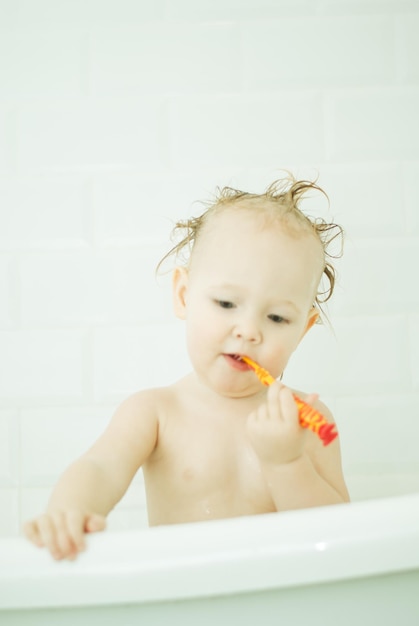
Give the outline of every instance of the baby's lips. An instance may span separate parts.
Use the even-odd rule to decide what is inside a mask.
[[[245,361],[240,354],[236,353],[224,353],[226,354],[224,355],[233,361],[238,365],[234,365],[235,368],[242,371],[246,371],[252,368]]]

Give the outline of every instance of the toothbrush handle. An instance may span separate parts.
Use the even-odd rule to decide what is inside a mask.
[[[304,401],[294,394],[294,398],[299,411],[299,420],[300,424],[303,428],[307,428],[311,430],[316,434],[317,434],[325,446],[331,443],[338,435],[334,424],[329,423],[324,416]]]
[[[319,437],[325,446],[331,443],[338,435],[334,424],[328,423],[325,417],[312,407],[302,400],[293,393],[299,412],[299,422],[301,427],[310,429]],[[269,386],[277,380],[266,370],[257,363],[248,357],[243,356],[242,360],[246,362],[254,371],[262,384]]]

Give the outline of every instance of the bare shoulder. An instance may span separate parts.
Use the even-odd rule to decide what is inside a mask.
[[[173,396],[173,392],[170,387],[162,387],[148,389],[137,392],[126,398],[117,408],[114,414],[112,421],[117,423],[122,422],[129,423],[133,426],[137,425],[140,428],[146,424],[150,426],[157,426],[159,422],[165,414],[168,406],[170,406],[170,400]]]
[[[154,445],[157,439],[159,416],[159,401],[160,395],[157,389],[151,389],[135,393],[125,399],[116,409],[105,431],[99,441],[99,445],[108,444],[114,448],[127,446],[132,447],[147,444],[149,447]]]
[[[116,409],[115,415],[120,415],[129,416],[145,410],[155,413],[157,412],[162,398],[165,394],[165,388],[150,388],[152,389],[141,390],[127,397]]]

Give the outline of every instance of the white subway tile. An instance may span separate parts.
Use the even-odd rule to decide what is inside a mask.
[[[108,248],[115,247],[148,247],[154,243],[161,248],[161,256],[172,248],[171,233],[177,221],[202,213],[205,209],[205,203],[213,200],[218,187],[231,186],[248,188],[249,182],[248,172],[234,168],[217,169],[217,168],[175,173],[170,172],[145,174],[141,173],[116,174],[104,176],[95,176],[93,186],[93,197],[95,232],[95,244]],[[153,259],[151,267],[154,268],[157,259]]]
[[[2,348],[0,355],[0,402],[23,402],[33,401],[41,402],[52,401],[57,398],[73,401],[78,400],[83,396],[82,368],[82,356],[83,338],[81,333],[74,331],[60,331],[47,330],[43,331],[4,331],[0,333],[0,344]]]
[[[80,30],[64,28],[48,28],[44,24],[35,29],[32,24],[27,27],[15,28],[3,33],[0,39],[0,74],[2,78],[0,82],[0,97],[6,98],[17,97],[57,95],[73,97],[80,94],[83,85],[82,78],[83,68],[86,61],[82,54],[87,48],[87,34]]]
[[[411,13],[405,14],[401,13],[397,19],[397,35],[398,39],[397,44],[400,51],[398,59],[399,67],[399,75],[403,81],[408,84],[418,84],[419,80],[419,43],[417,35],[419,28],[419,8],[416,2],[416,14]]]
[[[166,0],[154,0],[150,2],[143,0],[120,0],[116,3],[112,0],[74,0],[70,3],[53,0],[39,0],[35,3],[31,0],[19,0],[19,10],[15,10],[15,21],[21,24],[28,24],[37,26],[44,25],[46,20],[45,16],[48,16],[48,22],[54,28],[58,25],[64,26],[76,24],[80,24],[86,27],[100,23],[125,23],[140,22],[144,20],[164,18]]]
[[[365,237],[400,236],[406,232],[406,220],[402,197],[402,191],[403,183],[400,168],[394,163],[367,163],[359,162],[344,165],[336,164],[322,164],[319,168],[319,177],[318,184],[323,187],[330,199],[330,213],[336,221],[343,226],[349,241],[354,237]]]
[[[182,20],[189,20],[193,22],[197,20],[207,21],[220,20],[257,20],[266,19],[288,15],[303,15],[310,14],[317,11],[317,4],[311,0],[263,0],[263,3],[259,0],[201,0],[199,3],[194,0],[176,0],[176,2],[168,2],[167,7],[169,17],[173,19]]]
[[[19,417],[17,411],[8,410],[0,410],[0,487],[9,487],[16,486],[19,478],[19,425],[18,421]]]
[[[46,487],[26,487],[22,486],[20,501],[21,499],[20,508],[19,530],[21,529],[24,522],[31,519],[44,512],[48,502],[53,484]]]
[[[419,395],[391,395],[391,386],[386,393],[370,396],[363,396],[354,391],[353,397],[341,398],[338,402],[338,406],[336,418],[339,424],[340,442],[345,465],[349,469],[369,464],[382,465],[399,464],[399,469],[403,464],[407,466],[418,462],[417,443],[419,436],[419,424],[416,415],[419,399]]]
[[[14,154],[15,134],[16,130],[15,125],[15,118],[13,110],[11,106],[7,106],[0,101],[0,177],[4,174],[9,174],[14,166],[13,158]]]
[[[417,187],[417,183],[419,179],[419,161],[414,162],[408,162],[404,164],[404,199],[406,207],[406,221],[407,232],[415,236],[419,236],[419,213]]]
[[[21,263],[22,311],[22,321],[27,326],[43,326],[100,325],[112,323],[132,323],[139,324],[152,321],[172,319],[171,282],[163,278],[158,281],[155,275],[155,268],[161,255],[161,249],[143,246],[140,250],[127,250],[121,249],[96,252],[88,251],[47,253],[24,256]]]
[[[19,519],[18,496],[16,489],[6,489],[0,488],[0,536],[4,537],[15,536],[18,534],[19,528]]]
[[[366,161],[371,160],[419,160],[419,125],[417,121],[417,112],[419,108],[419,88],[406,88],[394,89],[366,89],[352,92],[336,93],[331,97],[332,106],[331,121],[332,134],[331,159],[336,160]]]
[[[141,389],[171,384],[183,376],[191,369],[187,355],[185,345],[183,324],[178,321],[171,324],[144,325],[140,327],[131,327],[97,330],[95,334],[95,353],[94,376],[95,400],[108,402],[121,401],[131,394]]]
[[[243,44],[243,69],[245,86],[249,91],[268,90],[281,90],[291,86],[314,87],[329,86],[338,87],[354,85],[389,84],[394,83],[395,76],[394,24],[391,18],[374,16],[340,17],[298,16],[298,17],[260,22],[245,22],[242,28]],[[296,41],[299,46],[299,54],[295,51]],[[300,42],[304,42],[302,48]]]
[[[7,255],[0,255],[0,329],[8,329],[14,327],[17,322],[17,314],[18,298],[16,292],[16,282],[15,278],[16,276],[14,259]]]
[[[231,23],[213,24],[185,24],[156,22],[145,24],[133,24],[122,27],[113,25],[94,29],[92,33],[91,54],[91,77],[90,86],[93,94],[150,93],[171,93],[200,92],[211,93],[236,91],[241,87],[239,34],[236,26]]]
[[[387,393],[389,388],[395,393],[401,394],[410,392],[409,351],[406,318],[402,316],[376,316],[332,318],[333,332],[326,327],[316,326],[305,336],[285,371],[284,383],[292,387],[309,392],[313,391],[323,394],[352,395],[357,394],[376,394]]]
[[[20,168],[38,170],[44,168],[52,170],[71,169],[80,169],[96,167],[115,169],[130,166],[140,166],[148,170],[162,165],[165,148],[164,126],[165,112],[162,100],[145,98],[139,99],[116,98],[103,100],[88,99],[84,100],[53,100],[40,104],[36,102],[21,107],[18,128],[18,164]]]
[[[22,411],[21,425],[22,483],[26,487],[52,486],[70,463],[71,463],[91,446],[104,430],[114,410],[109,407],[92,408],[86,407],[62,408],[41,408]]]
[[[419,315],[411,316],[410,323],[410,329],[409,327],[410,335],[409,335],[411,354],[411,378],[414,390],[419,391]]]
[[[339,380],[338,384],[346,393],[353,394],[355,390],[365,393],[383,393],[390,389],[395,393],[408,392],[410,387],[408,378],[409,348],[407,336],[406,319],[405,315],[393,316],[383,314],[382,318],[378,315],[367,317],[360,316],[337,321],[336,330],[340,339],[338,344],[339,354]]]
[[[318,95],[308,92],[297,92],[282,96],[266,97],[246,96],[191,98],[187,99],[177,98],[172,100],[170,120],[171,128],[171,156],[173,167],[263,167],[281,167],[293,159],[317,161],[323,160],[324,152],[321,99]]]
[[[75,247],[85,246],[89,238],[89,210],[86,206],[86,183],[82,180],[54,177],[0,179],[0,248],[5,249],[50,247],[51,248],[64,246]]]
[[[419,291],[412,287],[416,280],[416,274],[419,263],[419,238],[402,237],[395,239],[352,239],[347,242],[345,253],[339,267],[341,291],[340,296],[336,301],[335,312],[345,315],[369,315],[419,313]]]
[[[361,468],[351,469],[350,473],[346,473],[346,480],[351,496],[352,501],[367,500],[379,498],[385,498],[407,494],[415,493],[419,491],[419,480],[418,476],[419,466],[413,467],[405,471],[397,465],[387,464],[381,468],[374,464],[370,464]]]
[[[209,184],[210,176],[208,172],[192,174],[152,173],[148,175],[142,173],[114,175],[95,177],[93,185],[93,198],[96,244],[103,246],[142,246],[151,242],[162,244],[169,250],[170,233],[174,225],[178,220],[186,218],[194,209],[193,203],[197,200],[206,200],[216,187]],[[217,173],[217,183],[218,185],[224,173]]]
[[[17,25],[20,6],[20,4],[8,2],[3,0],[1,6],[2,19],[1,23],[2,29],[6,32]]]
[[[386,14],[390,15],[407,12],[417,12],[417,0],[340,0],[318,0],[318,12],[333,15],[375,15]]]
[[[416,13],[418,9],[416,0],[295,0],[202,0],[198,3],[194,0],[178,0],[168,3],[168,16],[174,19],[185,20],[250,20],[255,21],[286,16],[329,15],[365,15],[396,14],[406,12]],[[303,44],[304,40],[300,37],[297,44]]]

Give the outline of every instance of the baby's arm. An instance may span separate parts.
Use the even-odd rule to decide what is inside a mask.
[[[332,504],[348,501],[349,497],[342,473],[339,444],[337,439],[327,446],[323,446],[319,439],[313,434],[299,425],[297,408],[293,395],[290,390],[279,383],[274,383],[268,389],[266,403],[248,417],[248,436],[260,460],[261,465],[277,509],[282,510],[302,508]],[[309,396],[306,401],[312,404],[333,424],[333,419],[327,407],[317,401],[315,396]]]
[[[25,523],[23,531],[27,538],[39,547],[45,546],[56,559],[73,558],[85,547],[84,533],[103,530],[105,526],[105,518],[124,494],[138,469],[150,455],[156,446],[158,429],[156,405],[153,390],[131,396],[118,408],[108,427],[92,447],[69,467],[60,478],[52,493],[45,514]]]

